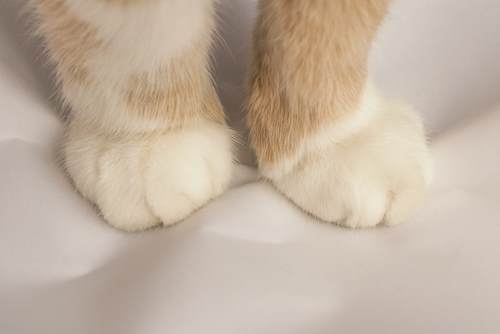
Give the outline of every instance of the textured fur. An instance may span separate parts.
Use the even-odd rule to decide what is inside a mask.
[[[375,226],[380,223],[395,224],[407,218],[422,198],[431,176],[430,160],[421,120],[408,107],[383,100],[367,83],[367,64],[372,41],[386,13],[389,0],[262,0],[260,4],[260,15],[255,33],[255,58],[251,76],[248,120],[252,145],[256,153],[261,171],[283,194],[305,211],[323,220],[351,227]]]
[[[79,191],[98,206],[106,220],[116,227],[128,230],[141,230],[162,222],[167,225],[181,220],[212,198],[218,195],[228,186],[232,171],[231,132],[225,125],[224,114],[211,80],[209,64],[209,50],[215,25],[213,0],[156,1],[152,0],[120,1],[114,0],[36,0],[33,3],[40,22],[39,31],[45,38],[50,56],[55,61],[63,98],[71,106],[72,113],[64,147],[65,165]]]
[[[266,0],[260,2],[260,15],[255,32],[254,45],[254,60],[250,88],[248,123],[251,132],[252,144],[256,152],[260,165],[272,164],[283,157],[293,153],[304,138],[330,124],[339,121],[356,111],[361,101],[362,92],[366,81],[368,51],[377,28],[386,12],[388,1],[382,0]]]
[[[215,25],[214,0],[31,0],[40,21],[39,31],[45,38],[48,52],[55,64],[63,98],[72,110],[64,148],[65,166],[75,185],[84,196],[97,205],[105,219],[113,225],[124,230],[141,230],[161,223],[169,225],[181,220],[227,188],[232,171],[231,132],[225,125],[224,114],[210,77],[209,52]],[[251,72],[247,122],[261,173],[295,204],[318,218],[352,227],[373,226],[382,222],[393,224],[406,219],[421,199],[430,180],[432,170],[421,121],[409,107],[384,100],[367,82],[369,49],[388,8],[389,0],[261,0],[254,40],[254,60]]]
[[[74,123],[69,129],[64,151],[66,159],[66,167],[76,186],[85,197],[98,205],[104,218],[116,227],[129,231],[139,231],[159,224],[170,225],[183,219],[211,199],[219,195],[227,188],[232,170],[231,145],[231,138],[222,126],[209,122],[148,137],[118,137],[90,131]]]
[[[367,117],[357,124],[357,128],[349,124],[346,131],[340,127],[344,122],[324,131],[332,131],[307,137],[301,144],[306,147],[294,164],[285,160],[275,166],[271,173],[264,168],[263,171],[280,191],[305,211],[325,221],[337,223],[347,227],[370,227],[382,223],[390,225],[400,223],[409,217],[417,205],[421,202],[432,177],[430,158],[421,121],[411,108],[399,102],[386,100],[378,97],[376,92],[368,91],[365,95],[364,109],[358,110],[357,113],[366,113]]]
[[[209,75],[209,48],[215,23],[213,0],[157,1],[47,0],[36,0],[35,4],[40,18],[40,31],[46,39],[49,53],[57,64],[57,73],[62,86],[62,95],[73,109],[73,117],[94,127],[102,127],[104,131],[145,132],[159,129],[164,130],[207,119],[220,123],[224,122],[224,115]]]

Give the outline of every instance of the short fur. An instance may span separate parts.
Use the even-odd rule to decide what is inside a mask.
[[[305,211],[318,218],[350,227],[363,227],[374,226],[380,223],[395,224],[405,220],[413,211],[422,198],[431,177],[430,159],[421,122],[411,109],[399,103],[384,100],[367,82],[368,57],[372,42],[389,6],[389,0],[261,0],[260,15],[255,32],[255,48],[248,109],[248,120],[252,145],[255,151],[261,172],[280,192]]]
[[[387,10],[388,1],[384,0],[269,0],[260,2],[260,15],[255,33],[254,61],[251,78],[248,120],[253,146],[261,164],[271,164],[293,153],[304,138],[326,126],[355,112],[360,104],[367,76],[367,67],[368,55],[374,36]]]
[[[33,5],[39,21],[39,31],[45,38],[48,52],[55,64],[63,98],[72,111],[63,149],[66,169],[78,190],[87,198],[98,206],[104,218],[114,226],[129,231],[141,230],[161,223],[169,225],[183,219],[227,188],[232,172],[232,132],[225,126],[224,114],[210,76],[209,51],[215,26],[214,1],[210,0],[34,0]]]
[[[39,30],[46,40],[49,53],[57,65],[57,77],[61,84],[63,96],[72,107],[74,116],[94,127],[103,128],[107,131],[142,132],[158,128],[162,129],[177,128],[205,119],[223,124],[224,114],[212,83],[209,71],[209,51],[215,26],[213,0],[164,1],[140,0],[35,0],[34,5],[40,21]],[[183,28],[182,35],[171,28]]]
[[[114,226],[126,230],[140,230],[160,224],[169,225],[181,220],[228,188],[232,169],[231,132],[225,124],[223,111],[210,76],[209,52],[215,27],[215,0],[31,0],[39,22],[39,33],[45,37],[48,52],[55,64],[63,98],[72,110],[64,147],[65,166],[77,189],[87,198],[98,206],[104,218]],[[251,72],[248,106],[248,122],[251,138],[262,175],[295,204],[318,218],[352,227],[373,226],[383,222],[394,224],[407,218],[419,202],[430,179],[430,162],[422,124],[410,107],[384,100],[368,83],[368,57],[372,42],[389,6],[389,0],[261,0],[254,39],[254,60]]]

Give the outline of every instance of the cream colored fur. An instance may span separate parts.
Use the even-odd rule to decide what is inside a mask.
[[[269,179],[278,178],[291,172],[305,157],[309,152],[322,150],[334,144],[339,144],[357,134],[358,132],[372,123],[376,115],[376,111],[374,106],[378,105],[380,99],[373,86],[368,86],[364,92],[362,100],[358,111],[350,114],[340,121],[334,122],[330,124],[326,124],[315,132],[308,135],[305,139],[298,143],[293,152],[280,160],[278,163],[271,163],[264,161],[260,161],[260,170],[263,175]]]
[[[228,131],[221,125],[208,123],[171,131],[148,137],[119,137],[93,131],[74,123],[69,129],[65,147],[66,167],[76,186],[85,197],[98,205],[104,218],[117,228],[129,231],[143,230],[159,224],[170,225],[183,219],[211,199],[221,194],[228,186],[232,172],[231,139]]]
[[[248,120],[252,144],[257,156],[261,173],[280,191],[303,210],[320,219],[350,227],[370,227],[380,223],[395,224],[407,219],[419,204],[430,181],[430,160],[422,124],[416,114],[406,106],[384,100],[367,83],[369,53],[373,40],[389,6],[389,0],[262,0],[255,35],[254,61],[251,75]]]
[[[71,118],[63,146],[64,164],[76,187],[87,199],[96,204],[106,221],[118,228],[129,231],[138,231],[160,224],[169,225],[181,221],[227,188],[232,174],[232,134],[224,122],[224,115],[211,81],[209,70],[209,49],[215,24],[214,0],[129,0],[35,0],[34,5],[40,20],[40,31],[46,39],[49,53],[55,62],[64,100],[71,108]]]
[[[332,222],[351,228],[370,227],[382,223],[391,225],[399,223],[408,218],[420,203],[431,180],[432,172],[431,161],[421,120],[411,108],[400,103],[383,99],[372,88],[368,88],[364,95],[364,100],[359,111],[351,118],[328,127],[304,140],[294,156],[269,167],[265,166],[261,168],[263,174],[286,196],[305,211],[325,221]]]
[[[73,110],[64,145],[65,166],[77,189],[98,207],[104,218],[115,227],[130,231],[142,230],[159,224],[170,225],[183,219],[228,188],[232,172],[231,133],[225,124],[223,112],[210,76],[209,52],[215,25],[215,0],[31,0],[39,19],[39,31],[45,38],[50,57],[55,62],[63,99]],[[382,99],[367,83],[367,63],[372,41],[387,11],[389,0],[261,0],[255,36],[254,56],[248,105],[250,134],[261,172],[280,191],[302,209],[320,219],[350,227],[374,226],[380,223],[395,224],[407,218],[421,200],[431,177],[430,158],[421,121],[409,107]]]
[[[191,56],[185,52],[199,53],[200,57],[208,58],[206,46],[190,51],[196,43],[209,44],[214,26],[213,0],[182,0],[148,1],[142,0],[130,1],[125,5],[118,5],[113,1],[91,0],[64,0],[69,10],[84,22],[96,29],[96,39],[106,46],[92,51],[86,62],[86,67],[92,79],[92,84],[86,84],[70,81],[62,85],[63,95],[73,108],[73,117],[108,131],[121,131],[139,133],[180,126],[167,117],[144,117],[135,111],[127,112],[127,100],[122,93],[127,91],[130,79],[135,75],[145,75],[151,82],[155,80],[156,73],[169,64],[170,60]],[[199,67],[197,75],[209,77],[207,63]],[[181,67],[179,76],[190,76],[189,71]],[[184,108],[191,108],[187,101]],[[168,70],[163,75],[168,78]],[[190,110],[185,110],[188,115]]]

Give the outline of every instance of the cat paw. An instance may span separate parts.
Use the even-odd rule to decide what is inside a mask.
[[[277,189],[303,210],[324,221],[336,223],[343,226],[353,228],[371,227],[383,223],[390,225],[399,223],[409,218],[423,198],[431,179],[431,161],[421,120],[410,108],[396,103],[383,101],[372,96],[365,107],[371,110],[362,110],[356,121],[349,124],[337,124],[321,133],[308,139],[302,146],[300,155],[289,161],[284,161],[271,168],[261,168],[265,176],[270,179]]]
[[[94,132],[90,129],[73,124],[69,127],[63,152],[65,167],[79,192],[97,206],[105,220],[118,229],[129,231],[140,231],[160,224],[170,225],[182,220],[209,201],[222,193],[229,185],[233,164],[231,148],[232,140],[230,130],[221,125],[205,124],[142,137],[121,137],[114,135]]]

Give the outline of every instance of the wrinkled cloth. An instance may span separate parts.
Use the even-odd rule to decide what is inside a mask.
[[[37,40],[28,38],[24,18],[19,14],[22,1],[4,0],[0,3],[0,334],[183,333],[500,333],[500,46],[498,39],[500,5],[497,0],[397,0],[377,41],[371,61],[373,79],[386,95],[402,97],[417,106],[429,128],[435,167],[435,182],[425,203],[413,219],[398,227],[350,230],[317,221],[298,210],[258,177],[254,167],[239,166],[231,189],[179,225],[138,234],[125,234],[106,225],[91,206],[76,193],[58,163],[57,146],[64,126],[55,99],[50,99],[53,89]],[[250,58],[250,33],[255,14],[254,0],[225,0],[221,4],[222,34],[230,48],[217,48],[217,81],[222,99],[237,127],[243,93],[245,68]]]

